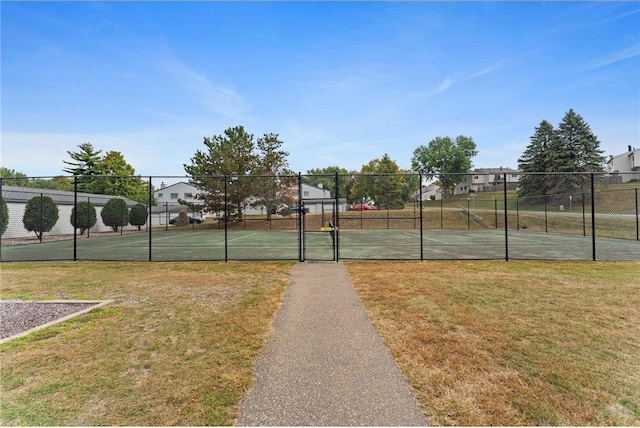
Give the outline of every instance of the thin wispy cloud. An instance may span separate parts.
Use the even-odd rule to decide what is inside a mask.
[[[199,103],[203,104],[212,112],[232,118],[236,118],[249,109],[247,103],[239,93],[232,87],[227,85],[215,83],[204,75],[190,67],[179,59],[174,57],[164,62],[163,68],[176,78],[180,84],[189,90],[196,98]]]
[[[506,64],[507,60],[501,60],[478,71],[470,73],[459,73],[446,76],[444,80],[434,89],[433,93],[435,94],[440,93],[445,91],[455,84],[465,81],[473,79],[481,76],[486,75],[499,70]]]
[[[640,8],[635,10],[629,11],[607,18],[573,28],[573,30],[580,30],[594,27],[609,23],[614,22],[627,17],[640,13]]]
[[[619,51],[614,52],[609,55],[602,57],[598,60],[591,64],[586,67],[586,70],[591,70],[611,65],[621,61],[627,60],[636,57],[640,56],[640,43],[635,43],[635,44]]]

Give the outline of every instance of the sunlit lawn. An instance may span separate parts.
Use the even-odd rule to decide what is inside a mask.
[[[369,314],[418,397],[421,406],[433,425],[640,425],[640,263],[494,262],[431,262],[427,263],[347,263],[348,271]]]
[[[416,394],[421,407],[433,425],[640,425],[640,262],[560,262],[350,262],[345,264],[372,320]],[[112,299],[115,303],[77,319],[0,346],[1,388],[0,424],[6,425],[224,425],[234,423],[240,402],[252,384],[253,364],[270,333],[270,324],[280,303],[293,263],[2,263],[2,297]]]
[[[70,322],[3,345],[1,349],[2,387],[0,421],[3,425],[129,425],[229,425],[237,415],[238,404],[252,383],[252,364],[270,331],[270,323],[279,305],[292,263],[254,263],[248,264],[222,263],[4,263],[2,267],[2,298],[24,297],[40,299],[53,298],[115,299],[113,304]]]

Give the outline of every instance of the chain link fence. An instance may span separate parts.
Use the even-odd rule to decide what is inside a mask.
[[[637,174],[569,174],[537,173],[517,176],[511,172],[485,174],[475,173],[431,177],[418,174],[353,174],[270,176],[148,177],[94,177],[85,181],[69,178],[65,191],[33,187],[48,182],[43,179],[0,179],[1,215],[0,261],[77,260],[190,261],[269,260],[549,260],[640,260],[640,237],[638,203],[640,181]],[[99,194],[95,191],[108,191],[129,197]]]

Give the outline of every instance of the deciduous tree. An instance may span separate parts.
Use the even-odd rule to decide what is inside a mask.
[[[94,179],[88,187],[88,189],[91,193],[111,195],[131,199],[143,203],[147,202],[149,198],[148,183],[142,180],[139,176],[135,176],[135,171],[134,167],[127,163],[120,151],[110,151],[96,164],[96,171],[99,176]]]
[[[437,137],[429,142],[427,146],[420,146],[414,150],[411,162],[413,170],[425,174],[427,179],[435,177],[442,183],[443,193],[443,198],[452,195],[456,185],[461,182],[464,178],[463,174],[469,171],[472,167],[472,163],[471,159],[478,154],[473,138],[460,135],[453,140],[449,137]]]
[[[355,179],[351,192],[352,201],[357,202],[363,200],[373,200],[380,208],[397,209],[404,207],[404,202],[402,197],[402,193],[404,184],[404,176],[398,173],[401,171],[396,162],[391,159],[387,153],[380,159],[374,159],[362,167],[360,174],[355,175]]]

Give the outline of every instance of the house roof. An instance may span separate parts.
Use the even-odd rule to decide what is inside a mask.
[[[156,193],[171,189],[173,187],[180,185],[184,185],[192,188],[196,190],[198,190],[199,189],[195,186],[189,183],[181,181],[181,182],[174,183],[170,185],[164,186],[166,187],[161,187],[160,189],[156,189],[154,193]]]
[[[1,195],[6,202],[21,203],[26,203],[35,196],[45,195],[51,197],[56,204],[69,205],[74,205],[75,197],[74,192],[57,190],[43,189],[14,186],[2,186],[1,191]],[[77,192],[77,201],[80,202],[89,199],[93,205],[103,205],[111,199],[116,198],[124,199],[128,206],[134,206],[139,202],[111,195],[106,195],[85,193]]]
[[[520,173],[521,171],[513,169],[506,167],[501,167],[497,168],[477,168],[469,172],[469,174],[477,173],[478,174],[489,174],[510,173]]]

